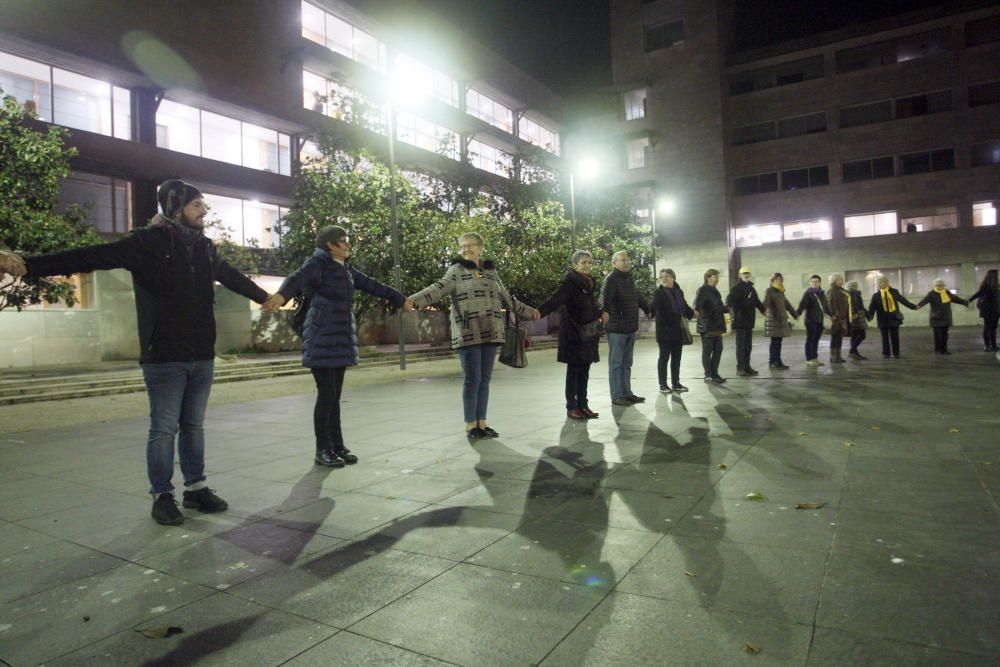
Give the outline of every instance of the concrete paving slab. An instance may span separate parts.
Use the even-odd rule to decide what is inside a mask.
[[[391,665],[401,667],[435,667],[452,664],[352,633],[348,631],[342,631],[284,664],[288,667],[326,667],[333,664],[356,665]]]

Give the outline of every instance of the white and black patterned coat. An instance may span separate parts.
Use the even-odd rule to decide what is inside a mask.
[[[488,343],[502,344],[504,340],[504,307],[510,307],[521,319],[532,319],[533,309],[513,298],[499,280],[495,267],[490,260],[483,260],[480,266],[461,258],[455,258],[444,276],[411,297],[418,308],[440,302],[445,296],[450,296],[452,304],[450,319],[452,348],[457,348]]]

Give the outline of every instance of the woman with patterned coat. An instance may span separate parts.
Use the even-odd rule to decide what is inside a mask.
[[[506,306],[523,319],[539,319],[539,312],[513,298],[500,281],[493,261],[481,259],[485,241],[478,233],[470,232],[458,237],[461,257],[453,259],[450,267],[443,277],[410,297],[417,307],[429,306],[450,295],[452,305],[450,317],[452,347],[458,351],[464,375],[462,398],[467,437],[474,440],[486,437],[498,437],[498,432],[488,426],[486,417],[489,397],[489,386],[497,348],[505,340],[504,310]]]

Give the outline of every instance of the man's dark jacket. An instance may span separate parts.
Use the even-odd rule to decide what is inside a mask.
[[[609,333],[635,333],[638,329],[639,319],[638,312],[640,308],[646,313],[650,313],[650,307],[642,295],[638,293],[631,274],[614,268],[605,278],[603,282],[600,309],[609,314],[609,319],[604,329]]]
[[[756,311],[760,311],[763,315],[765,312],[764,307],[757,294],[752,282],[742,280],[731,289],[726,302],[730,309],[731,315],[731,328],[735,330],[740,329],[754,329]]]
[[[40,256],[26,258],[28,277],[53,276],[123,268],[132,272],[140,345],[140,363],[186,362],[213,359],[215,354],[214,282],[218,282],[233,291],[259,303],[266,301],[267,293],[221,258],[211,240],[201,237],[188,247],[172,226],[160,223],[137,229],[117,241]]]

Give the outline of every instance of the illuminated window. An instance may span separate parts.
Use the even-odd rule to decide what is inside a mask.
[[[307,2],[302,2],[302,36],[327,48],[374,69],[381,69],[383,49],[377,39],[368,33],[333,15]]]
[[[898,233],[897,215],[895,211],[849,216],[844,218],[845,230],[845,237],[850,238],[863,237]]]
[[[890,269],[877,269],[845,271],[845,281],[848,282],[854,281],[858,283],[860,291],[864,294],[872,294],[878,291],[878,286],[877,284],[879,277],[887,277],[891,286],[899,288],[901,284],[901,273],[899,268],[892,268]]]
[[[934,281],[939,278],[943,280],[946,288],[956,294],[960,293],[959,286],[959,275],[960,267],[956,265],[946,265],[942,266],[918,267],[905,267],[901,269],[902,275],[902,280],[899,286],[900,292],[906,296],[923,296],[932,289]]]
[[[51,75],[51,68],[47,65],[8,54],[0,51],[0,86],[6,95],[12,96],[22,104],[32,103],[36,112],[42,120],[52,123]]]
[[[978,202],[973,204],[973,226],[995,226],[997,223],[997,212],[993,202]]]
[[[949,51],[951,47],[950,29],[946,27],[927,32],[838,51],[836,57],[837,73],[843,73],[928,57]]]
[[[751,247],[758,246],[769,243],[777,243],[783,240],[781,224],[765,224],[734,228],[736,247]]]
[[[650,140],[647,136],[642,138],[633,140],[626,142],[625,146],[626,150],[626,169],[638,169],[643,168],[649,165]]]
[[[168,100],[162,100],[156,114],[156,140],[159,147],[256,169],[291,175],[290,152],[290,136],[270,129]]]
[[[459,138],[456,132],[406,112],[398,114],[397,123],[397,139],[401,141],[455,160],[459,159]]]
[[[502,150],[476,140],[471,140],[468,146],[469,163],[476,168],[510,179],[513,165],[512,155]]]
[[[307,70],[303,70],[303,107],[345,122],[353,123],[380,134],[385,134],[385,106],[375,103],[359,92],[341,83],[329,80]]]
[[[644,118],[646,115],[647,91],[643,88],[624,93],[622,97],[624,116],[625,120],[632,120]]]
[[[508,133],[513,133],[513,111],[509,108],[475,89],[470,88],[466,95],[466,112]]]
[[[520,179],[522,183],[529,184],[545,182],[549,183],[553,183],[557,181],[557,176],[555,172],[540,165],[527,163],[522,162],[520,166]]]
[[[205,192],[204,199],[210,210],[207,219],[206,235],[215,240],[226,238],[234,243],[244,246],[262,248],[275,248],[280,246],[281,242],[277,227],[278,222],[287,212],[286,208],[273,204],[224,196]]]
[[[124,234],[132,229],[131,206],[131,182],[100,175],[77,172],[73,172],[70,176],[60,181],[57,203],[57,210],[63,211],[72,204],[87,208],[86,223],[99,232]]]
[[[953,206],[939,207],[918,211],[909,211],[906,216],[900,218],[900,230],[906,233],[923,232],[941,229],[956,228],[958,224],[957,208]]]
[[[785,241],[810,239],[815,240],[828,240],[832,238],[832,231],[830,221],[828,220],[818,219],[820,220],[808,220],[784,223],[783,226],[783,237]]]
[[[457,81],[404,54],[398,54],[394,61],[394,76],[406,81],[416,89],[421,91],[428,96],[437,99],[455,107],[459,107],[459,97]]]
[[[518,136],[522,139],[549,152],[558,155],[560,150],[559,143],[559,134],[546,128],[529,118],[523,116],[519,119],[518,128]]]
[[[975,264],[975,283],[978,290],[978,287],[986,277],[987,273],[991,270],[1000,270],[1000,264],[994,263]]]

